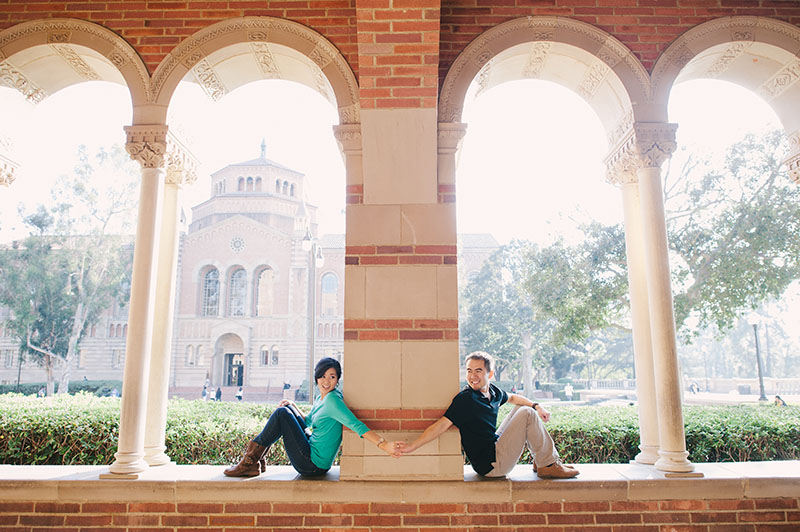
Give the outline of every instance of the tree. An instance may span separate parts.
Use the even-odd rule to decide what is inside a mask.
[[[0,303],[10,310],[7,326],[19,340],[23,351],[47,369],[48,395],[53,392],[53,369],[58,361],[62,367],[58,389],[58,393],[67,393],[71,370],[79,351],[79,342],[85,331],[117,297],[128,297],[124,293],[129,283],[132,255],[131,237],[125,234],[131,228],[138,174],[122,148],[117,146],[109,150],[101,149],[91,158],[85,147],[80,146],[77,156],[77,164],[72,175],[63,177],[53,193],[53,202],[49,207],[41,205],[28,214],[22,206],[23,219],[32,232],[21,244],[1,251],[3,267],[0,271]],[[103,187],[98,188],[97,183],[103,181]]]
[[[487,351],[495,357],[497,362],[496,377],[499,381],[505,369],[520,368],[525,390],[530,390],[532,383],[531,371],[534,366],[541,367],[548,365],[554,350],[541,341],[549,336],[550,323],[536,318],[528,296],[522,284],[526,274],[525,258],[535,246],[529,242],[515,241],[500,248],[488,258],[479,272],[464,288],[461,298],[464,317],[460,321],[460,336],[467,352],[478,350]]]

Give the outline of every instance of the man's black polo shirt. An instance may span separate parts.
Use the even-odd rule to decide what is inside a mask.
[[[474,470],[483,476],[492,470],[492,463],[496,460],[495,443],[498,437],[495,431],[499,407],[508,401],[508,393],[489,383],[490,399],[486,398],[481,392],[474,390],[468,386],[456,395],[444,415],[448,419],[459,429],[463,448]]]

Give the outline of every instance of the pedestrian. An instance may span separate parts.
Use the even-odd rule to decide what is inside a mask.
[[[218,387],[215,394],[215,400],[219,402],[220,401],[221,401],[222,396],[222,392],[221,387]]]
[[[778,395],[775,396],[774,404],[777,406],[787,406],[787,403]]]
[[[242,401],[243,397],[243,388],[240,386],[237,391],[235,395],[236,399],[240,402]]]
[[[568,401],[572,401],[574,389],[571,383],[567,383],[564,389],[565,394],[567,402]]]
[[[207,400],[208,398],[208,389],[206,385],[204,385],[201,394],[201,399],[203,400]]]

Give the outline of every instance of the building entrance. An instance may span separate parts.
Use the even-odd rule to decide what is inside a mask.
[[[225,386],[243,386],[244,358],[242,353],[225,353]]]

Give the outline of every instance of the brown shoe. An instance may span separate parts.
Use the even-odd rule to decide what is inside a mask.
[[[254,441],[250,441],[240,462],[224,471],[224,476],[235,477],[253,477],[260,475],[259,461],[261,457],[265,452],[266,448],[258,444]]]
[[[562,464],[564,463],[560,464],[565,468],[574,470],[577,469],[573,466],[568,464]],[[535,460],[533,460],[533,472],[536,473],[537,473],[537,465]]]
[[[558,459],[552,464],[547,466],[538,468],[537,475],[541,478],[573,478],[579,474],[579,470],[563,465]]]

